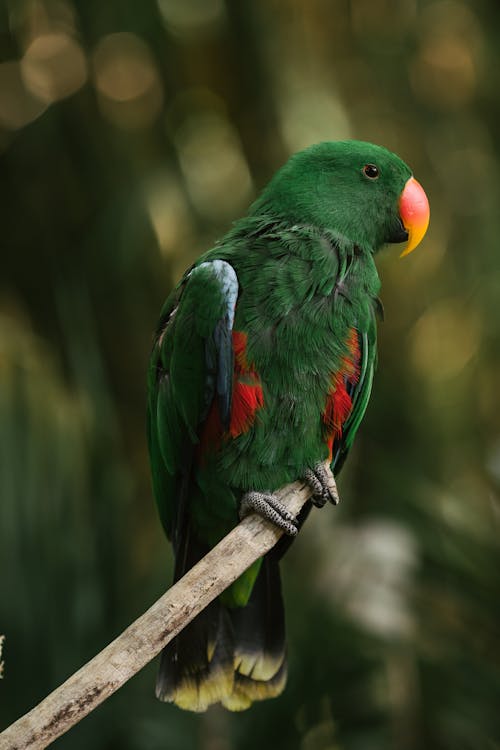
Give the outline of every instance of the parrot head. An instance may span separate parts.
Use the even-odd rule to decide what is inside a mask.
[[[396,155],[384,148],[369,143],[351,140],[319,143],[295,154],[275,175],[258,200],[253,204],[252,213],[271,213],[298,224],[309,223],[332,231],[374,253],[387,243],[408,243],[401,256],[406,255],[418,245],[424,236],[429,222],[429,206],[425,192],[412,175],[410,168]]]

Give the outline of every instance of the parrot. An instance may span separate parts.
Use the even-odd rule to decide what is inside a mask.
[[[156,685],[158,699],[198,713],[217,703],[232,711],[244,711],[254,702],[280,695],[287,680],[287,652],[279,563],[313,507],[338,502],[336,479],[352,446],[369,401],[377,358],[377,320],[383,313],[375,255],[387,243],[406,243],[401,256],[412,252],[426,234],[430,213],[427,195],[406,164],[386,147],[349,139],[318,143],[296,153],[278,170],[242,218],[186,271],[164,304],[154,338],[148,377],[147,434],[154,494],[161,522],[174,551],[174,581],[179,579],[249,513],[258,513],[284,532],[277,544],[211,603],[163,649]],[[280,488],[299,479],[309,486],[313,495],[296,518],[273,495]]]

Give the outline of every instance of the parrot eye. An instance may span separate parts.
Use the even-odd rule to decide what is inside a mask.
[[[379,175],[379,170],[377,166],[373,164],[368,164],[364,166],[362,171],[365,176],[371,180],[375,180],[378,179]]]

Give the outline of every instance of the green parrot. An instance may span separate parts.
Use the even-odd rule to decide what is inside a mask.
[[[157,698],[193,711],[203,711],[216,702],[231,710],[245,710],[254,701],[277,696],[284,688],[287,673],[284,616],[278,564],[312,507],[338,502],[335,480],[352,445],[369,400],[376,361],[376,315],[382,311],[374,255],[386,243],[408,242],[402,256],[414,249],[426,232],[430,211],[425,193],[401,158],[381,147],[358,141],[323,142],[297,153],[278,171],[244,217],[186,272],[163,306],[155,337],[149,372],[148,437],[154,492],[164,530],[174,546],[176,581],[247,514],[256,511],[286,532],[273,550],[258,561],[186,627],[163,651],[156,687]],[[313,496],[296,519],[272,495],[279,488],[300,478],[310,485]]]

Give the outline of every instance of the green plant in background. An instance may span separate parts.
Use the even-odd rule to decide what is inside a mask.
[[[424,251],[401,263],[380,261],[387,317],[378,337],[381,362],[370,410],[339,487],[344,501],[335,512],[305,527],[284,567],[291,679],[284,695],[236,717],[215,710],[198,719],[153,700],[154,664],[55,745],[123,749],[287,747],[454,750],[498,747],[500,682],[498,500],[500,478],[498,385],[499,361],[497,210],[499,198],[497,127],[498,8],[492,1],[479,4],[457,0],[256,3],[182,0],[137,2],[5,1],[0,6],[0,187],[2,258],[0,353],[0,632],[6,636],[0,696],[0,726],[8,725],[52,689],[156,599],[171,574],[151,499],[144,432],[145,377],[152,333],[164,296],[187,266],[247,205],[289,153],[317,141],[353,137],[382,143],[411,163],[429,193],[434,220]]]

